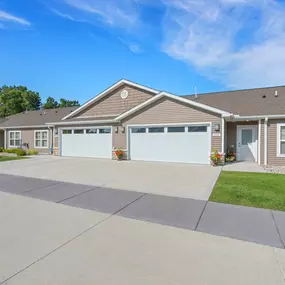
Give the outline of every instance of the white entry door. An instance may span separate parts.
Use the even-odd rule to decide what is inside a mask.
[[[237,160],[240,161],[252,161],[256,162],[257,160],[257,126],[253,125],[245,125],[243,126],[237,126]]]
[[[211,146],[211,136],[210,125],[202,125],[174,126],[154,126],[132,127],[129,131],[129,143],[130,159],[135,160],[166,162],[197,163],[195,164],[209,164],[209,157]]]
[[[61,133],[61,156],[83,157],[106,158],[112,158],[112,138],[111,127],[86,127],[88,128],[63,129]]]

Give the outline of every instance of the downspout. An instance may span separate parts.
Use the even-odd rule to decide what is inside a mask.
[[[261,165],[261,120],[259,120],[258,123],[258,164]]]
[[[267,165],[267,161],[268,157],[267,158],[268,148],[268,117],[266,117],[264,123],[264,165]]]
[[[53,154],[53,144],[54,146],[53,141],[53,126],[48,126],[49,131],[51,131],[51,140],[49,136],[50,144],[51,144],[50,147],[50,154]]]

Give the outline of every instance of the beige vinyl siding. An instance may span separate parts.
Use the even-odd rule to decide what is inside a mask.
[[[112,133],[113,147],[115,149],[126,149],[126,134],[124,133],[122,133],[122,126],[114,126],[113,129]],[[118,127],[118,133],[115,132],[115,128]]]
[[[285,123],[285,120],[269,120],[268,123],[268,165],[285,165],[285,157],[277,157],[277,124],[280,123]]]
[[[43,153],[44,154],[49,153],[50,148],[51,144],[51,139],[52,135],[50,130],[48,129],[41,128],[37,129],[15,129],[7,130],[7,145],[10,149],[9,144],[9,131],[21,131],[21,139],[22,143],[28,143],[29,147],[29,149],[36,149],[39,153]],[[35,136],[34,131],[36,131],[37,130],[44,130],[48,131],[48,147],[46,148],[37,148],[35,147],[34,136]]]
[[[137,88],[131,87],[127,85],[123,85],[115,90],[109,94],[103,97],[88,108],[77,114],[73,117],[83,117],[96,116],[100,117],[105,116],[115,116],[121,114],[126,111],[138,105],[151,98],[152,98],[153,94],[151,93]],[[122,90],[128,90],[128,97],[124,99],[121,98],[120,94]]]
[[[208,122],[212,122],[212,134],[214,131],[214,124],[223,124],[220,116],[216,114],[190,106],[190,105],[178,102],[174,100],[166,98],[162,98],[157,101],[125,119],[123,122],[123,126],[127,127],[129,125],[152,124],[172,124],[187,123]],[[221,152],[221,145],[222,135],[218,136],[212,136],[212,149],[216,149]]]
[[[4,147],[4,131],[0,130],[0,147]]]

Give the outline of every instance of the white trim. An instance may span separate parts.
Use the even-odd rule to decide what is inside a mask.
[[[111,120],[94,120],[92,121],[73,121],[63,122],[59,122],[47,123],[47,125],[54,125],[54,126],[58,125],[62,126],[67,125],[84,125],[95,124],[110,123],[114,123],[117,121]]]
[[[225,137],[225,120],[226,119],[222,118],[222,141],[221,150],[222,154],[225,154],[225,141],[224,143]]]
[[[285,154],[281,154],[280,150],[281,146],[280,144],[281,142],[281,133],[280,131],[281,127],[285,127],[285,123],[277,123],[277,155],[276,153],[277,157],[285,157]],[[284,141],[283,139],[282,141]]]
[[[46,130],[34,130],[34,148],[37,149],[48,149],[50,144],[49,137],[49,129],[44,129]],[[36,146],[36,132],[42,132],[40,133],[47,132],[47,147],[45,147],[39,146],[41,147]],[[42,143],[42,138],[40,140]]]
[[[8,134],[8,144],[9,148],[16,148],[21,147],[22,143],[22,138],[21,131],[19,130],[15,130],[13,131],[9,131]],[[19,146],[13,145],[10,144],[10,133],[20,133],[20,137],[19,141],[20,139],[20,144]],[[14,140],[15,142],[15,139]]]
[[[261,162],[261,120],[259,120],[258,123],[258,163],[260,166]]]
[[[29,126],[6,126],[2,128],[4,129],[19,129],[34,128],[47,128],[47,125],[33,125]],[[50,123],[45,123],[48,124]]]
[[[272,119],[285,118],[285,114],[281,114],[277,115],[266,115],[250,116],[245,116],[235,115],[225,116],[225,118],[229,119],[233,118],[233,119],[238,121],[249,120],[256,120],[268,118],[268,119]],[[230,119],[229,121],[231,121]]]
[[[186,127],[194,125],[206,125],[210,128],[208,128],[209,132],[209,145],[208,156],[210,156],[212,151],[212,122],[196,122],[194,123],[177,123],[155,124],[133,124],[125,126],[126,130],[126,145],[127,155],[127,159],[130,160],[130,148],[129,150],[130,142],[130,137],[131,139],[130,133],[130,129],[134,127],[141,127],[145,128],[150,127],[155,127],[166,126],[164,127],[173,126],[184,126]],[[209,160],[209,165],[210,163],[210,158]]]
[[[267,155],[268,151],[268,118],[265,118],[264,125],[264,165],[267,165],[267,161],[268,159]]]
[[[211,112],[220,114],[224,116],[228,116],[232,115],[228,112],[206,105],[190,100],[184,98],[180,96],[177,96],[166,92],[162,92],[157,95],[142,103],[133,108],[117,117],[113,120],[118,121],[132,114],[141,109],[158,100],[163,97],[165,97],[181,102],[185,103],[191,106],[197,107]]]
[[[238,153],[237,148],[238,148],[239,140],[239,131],[240,129],[244,129],[248,128],[255,129],[256,135],[256,139],[258,139],[258,135],[257,133],[258,129],[257,125],[237,125],[236,138],[236,153]],[[258,160],[258,144],[257,147],[254,159],[255,159],[255,162],[259,161]],[[241,160],[236,160],[239,161]]]
[[[85,103],[80,107],[63,118],[61,119],[64,120],[72,116],[73,116],[87,107],[91,104],[97,101],[104,96],[108,94],[108,93],[124,84],[144,90],[155,94],[157,94],[161,91],[147,87],[141,85],[124,79],[121,80],[108,88],[90,100]]]
[[[80,119],[85,119],[92,118],[97,119],[95,118],[99,118],[103,117],[101,118],[108,117],[116,117],[120,115],[121,114],[107,114],[109,115],[105,115],[91,116],[79,116],[75,118]]]
[[[4,128],[4,149],[8,148],[7,147],[7,141],[6,143],[7,137],[7,132]]]

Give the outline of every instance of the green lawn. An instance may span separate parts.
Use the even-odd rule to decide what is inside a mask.
[[[0,155],[0,162],[9,161],[14,160],[18,160],[27,159],[27,157],[19,157],[15,156],[17,157],[6,156],[2,156],[2,158]]]
[[[260,173],[237,172],[223,171],[220,176],[215,186],[211,196],[210,201],[239,205],[285,211],[285,175],[280,174]]]

